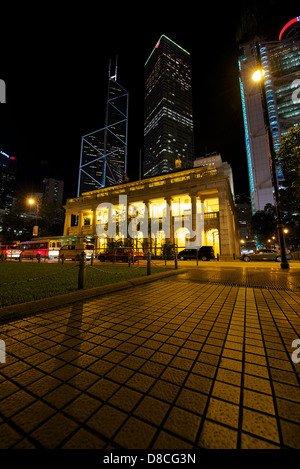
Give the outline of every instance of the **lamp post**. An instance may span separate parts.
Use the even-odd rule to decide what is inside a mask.
[[[37,227],[38,215],[39,205],[39,201],[33,198],[28,198],[27,201],[30,206],[32,206],[36,205],[36,225]]]
[[[259,43],[257,40],[256,44],[256,48],[258,65],[259,69],[255,72],[252,78],[255,82],[260,82],[261,86],[261,94],[262,98],[265,121],[269,148],[269,154],[270,166],[274,190],[275,204],[277,219],[277,227],[279,244],[280,248],[281,262],[281,269],[289,269],[289,265],[287,260],[284,236],[283,231],[283,227],[280,203],[280,197],[279,193],[277,176],[275,160],[276,156],[274,148],[269,117],[268,112],[265,85],[263,77],[265,73],[262,67],[260,50]]]

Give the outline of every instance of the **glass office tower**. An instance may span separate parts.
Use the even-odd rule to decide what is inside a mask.
[[[172,172],[176,169],[187,169],[193,167],[194,153],[193,110],[190,58],[190,54],[166,36],[162,35],[145,64],[145,92],[144,115],[144,165],[143,169],[144,177],[151,177]]]
[[[278,151],[280,144],[280,138],[287,134],[290,127],[300,124],[300,100],[297,93],[297,87],[300,88],[300,17],[297,17],[297,21],[289,22],[289,26],[285,26],[280,34],[280,41],[260,42],[259,45],[261,56],[262,67],[265,73],[264,78],[266,92],[268,112],[275,151]],[[247,158],[251,201],[253,213],[264,208],[267,203],[274,204],[273,190],[269,159],[269,153],[261,95],[260,85],[251,80],[253,73],[257,67],[255,42],[243,45],[243,55],[239,58],[240,84],[244,123]],[[279,186],[284,188],[284,179],[278,166],[277,173]]]
[[[128,122],[128,106],[129,94],[117,81],[117,73],[113,76],[109,75],[108,86],[108,93],[105,122],[105,127],[82,137],[77,196],[82,193],[98,189],[109,186],[121,184],[127,172],[127,144]]]
[[[16,158],[8,155],[4,152],[0,150],[0,210],[9,210],[13,204],[14,190],[14,186],[16,178],[17,170],[16,164],[17,162]]]

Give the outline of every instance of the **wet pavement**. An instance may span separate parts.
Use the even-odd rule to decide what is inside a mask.
[[[299,267],[283,273],[278,267],[233,265],[221,266],[205,263],[198,269],[173,277],[57,307],[2,324],[0,328],[0,337],[6,344],[6,363],[0,363],[0,448],[99,449],[290,449],[300,449],[300,364],[294,361],[300,354],[292,346],[293,341],[300,338],[300,312]]]
[[[246,265],[242,263],[232,263],[228,267],[214,263],[206,263],[206,265],[201,264],[198,269],[191,269],[180,278],[203,283],[221,284],[272,289],[283,289],[287,290],[300,291],[300,264],[292,264],[289,270],[281,269],[280,265],[271,262],[265,263],[256,262],[251,265]]]

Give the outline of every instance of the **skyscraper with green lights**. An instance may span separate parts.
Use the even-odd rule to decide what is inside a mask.
[[[192,91],[190,57],[189,53],[166,36],[162,35],[149,57],[145,65],[145,90],[144,113],[144,156],[143,173],[144,177],[151,177],[172,172],[176,169],[187,169],[193,167],[194,155],[194,140]]]

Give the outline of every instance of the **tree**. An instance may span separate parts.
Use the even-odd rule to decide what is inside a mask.
[[[257,36],[268,36],[266,29],[269,23],[268,18],[270,17],[270,13],[276,6],[280,6],[280,0],[243,0],[240,2],[236,3],[235,8],[239,8],[239,20],[236,31],[236,41],[241,44],[251,41]]]
[[[300,242],[300,125],[290,128],[288,134],[281,138],[281,142],[278,154],[277,163],[281,168],[285,182],[285,189],[280,189],[280,198],[284,225],[289,228],[290,234],[290,238],[295,248],[297,248]]]
[[[251,229],[255,234],[257,238],[259,244],[263,245],[267,245],[268,239],[272,239],[272,237],[276,231],[276,211],[275,207],[271,204],[266,204],[264,210],[258,211],[252,216],[251,221]]]
[[[38,221],[39,231],[39,236],[58,236],[62,235],[63,231],[64,219],[64,212],[62,208],[58,206],[55,202],[48,202],[43,201],[40,209]]]
[[[20,240],[22,241],[26,240],[31,239],[32,233],[32,226],[24,214],[25,208],[23,201],[20,199],[16,199],[14,203],[8,212],[2,215],[1,225],[2,227],[2,236],[3,242],[11,242],[16,240]]]
[[[285,180],[286,192],[292,198],[289,202],[296,206],[299,210],[300,190],[300,125],[290,128],[288,134],[281,138],[281,142],[278,155],[278,159],[277,161],[280,166]]]

